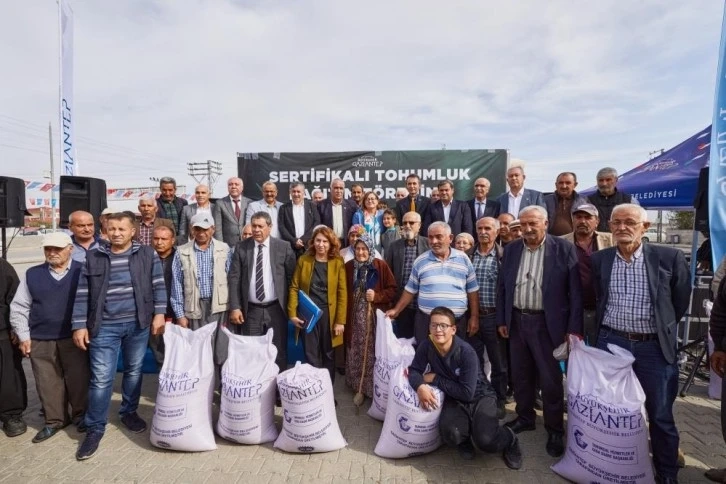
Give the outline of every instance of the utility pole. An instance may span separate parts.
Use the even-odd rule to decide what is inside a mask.
[[[222,173],[222,165],[220,161],[208,160],[205,162],[191,162],[187,163],[188,169],[188,174],[200,184],[203,184],[206,178],[210,195],[212,195],[214,184]]]

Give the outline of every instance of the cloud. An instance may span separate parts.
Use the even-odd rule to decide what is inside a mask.
[[[313,151],[459,148],[509,148],[513,156],[528,160],[528,181],[534,188],[551,189],[553,172],[576,170],[582,180],[591,179],[603,163],[624,171],[646,159],[648,150],[675,145],[710,122],[722,4],[701,0],[664,7],[657,1],[577,3],[562,0],[547,2],[451,2],[415,1],[350,3],[329,1],[285,2],[242,1],[104,2],[77,0],[72,3],[75,13],[77,146],[83,174],[108,179],[110,186],[147,184],[149,176],[173,175],[191,187],[194,183],[186,174],[187,161],[222,160],[226,177],[235,174],[237,151]],[[36,180],[48,166],[47,122],[54,124],[57,148],[57,19],[54,5],[40,0],[26,0],[0,18],[4,95],[0,118],[0,153],[4,160],[16,160],[4,173]]]

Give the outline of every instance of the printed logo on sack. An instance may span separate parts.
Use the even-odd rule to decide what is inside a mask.
[[[585,450],[588,446],[588,445],[583,438],[584,434],[579,428],[575,430],[574,435],[576,443],[582,450]]]
[[[171,448],[171,445],[168,443],[164,441],[158,441],[156,445],[159,447],[166,448]]]
[[[292,422],[292,418],[293,417],[289,416],[288,410],[285,409],[283,413],[284,413],[284,418],[287,423],[291,423]]]
[[[375,396],[380,398],[381,397],[381,393],[378,385],[374,385],[374,390]]]
[[[305,452],[307,453],[312,452],[314,451],[314,447],[310,446],[299,446],[298,449],[301,452]]]
[[[408,423],[408,418],[404,416],[401,416],[398,420],[398,422],[399,426],[402,431],[407,432],[411,429],[411,427]]]

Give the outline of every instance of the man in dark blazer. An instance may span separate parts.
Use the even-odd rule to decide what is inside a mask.
[[[679,434],[674,421],[673,406],[678,390],[677,340],[678,324],[688,308],[691,292],[690,275],[684,255],[680,250],[641,242],[642,237],[650,225],[647,219],[647,212],[640,206],[628,203],[615,206],[611,214],[610,227],[616,246],[596,251],[591,257],[597,309],[598,337],[597,346],[607,351],[607,344],[614,344],[629,350],[635,359],[633,369],[646,395],[645,407],[648,415],[650,437],[657,483],[677,483]]]
[[[549,226],[548,233],[558,236],[562,236],[574,232],[572,213],[574,209],[582,205],[588,204],[587,198],[582,196],[576,192],[577,178],[575,172],[564,172],[557,175],[555,186],[555,192],[543,196],[544,205],[548,213]]]
[[[507,183],[510,189],[497,198],[501,207],[501,213],[511,213],[515,218],[518,218],[519,212],[524,208],[531,205],[536,205],[544,207],[544,202],[542,193],[538,191],[524,188],[524,181],[526,177],[522,166],[514,166],[507,169]]]
[[[240,241],[242,232],[245,225],[245,215],[248,204],[252,202],[252,200],[242,195],[244,187],[243,181],[240,178],[235,177],[228,179],[228,195],[218,200],[215,204],[212,213],[215,224],[215,229],[214,238],[223,241],[232,248]]]
[[[393,241],[384,253],[385,261],[390,268],[395,278],[397,286],[396,301],[400,299],[410,275],[414,260],[429,249],[428,239],[419,235],[421,224],[421,216],[416,212],[408,212],[403,215],[401,223],[402,238]],[[397,337],[409,338],[414,337],[414,320],[417,308],[415,299],[411,305],[403,309],[396,318],[398,331]]]
[[[296,259],[289,243],[270,236],[273,221],[267,212],[258,212],[253,214],[250,223],[252,227],[253,237],[237,243],[228,275],[229,297],[229,322],[238,326],[232,330],[245,335],[257,336],[264,335],[268,329],[273,328],[273,341],[278,351],[276,362],[281,371],[287,370],[287,358],[288,320],[286,312],[289,288],[296,265]]]
[[[439,201],[429,205],[424,219],[423,228],[423,233],[427,233],[429,226],[434,222],[439,221],[446,222],[451,228],[451,232],[454,238],[463,232],[471,234],[474,232],[474,228],[471,213],[466,203],[462,201],[454,199],[454,190],[453,183],[447,179],[438,183],[439,197]]]
[[[291,201],[283,204],[279,211],[278,222],[281,239],[289,242],[297,258],[304,253],[311,238],[314,227],[320,224],[320,217],[317,209],[310,200],[304,200],[304,184],[300,182],[293,182],[290,186],[290,195]],[[296,220],[296,213],[298,216]]]
[[[471,214],[473,229],[472,236],[477,240],[476,222],[483,217],[489,217],[496,218],[500,215],[501,207],[500,202],[496,200],[487,198],[490,188],[490,183],[488,179],[482,177],[475,180],[474,185],[474,198],[466,202],[468,206]]]
[[[341,242],[341,247],[347,246],[347,235],[351,225],[353,216],[358,209],[357,205],[353,200],[344,198],[345,192],[345,184],[343,180],[337,178],[331,181],[329,198],[318,203],[318,210],[320,218],[320,223],[327,226],[332,229]]]
[[[406,179],[406,186],[409,196],[397,201],[395,207],[398,221],[404,220],[403,219],[404,214],[412,210],[420,214],[422,221],[425,216],[427,209],[431,202],[430,199],[420,194],[421,185],[419,176],[414,173],[410,173]]]
[[[160,180],[160,195],[157,200],[157,217],[171,220],[174,227],[175,233],[179,233],[180,221],[183,208],[188,205],[187,200],[176,196],[176,182],[174,178],[170,177],[162,177]]]
[[[560,457],[564,451],[563,398],[562,373],[558,362],[553,355],[553,350],[566,341],[568,334],[583,335],[583,301],[576,249],[572,243],[558,237],[547,235],[547,213],[543,207],[534,206],[524,209],[519,215],[523,233],[523,242],[515,241],[505,247],[499,276],[496,312],[499,336],[509,338],[517,418],[505,424],[516,433],[535,429],[535,394],[537,382],[541,388],[545,426],[549,435],[546,447],[547,453],[553,457]]]

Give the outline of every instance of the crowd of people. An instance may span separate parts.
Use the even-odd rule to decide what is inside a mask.
[[[27,386],[20,359],[29,356],[46,422],[32,442],[43,442],[71,423],[87,434],[75,453],[78,460],[91,458],[99,447],[107,421],[118,355],[123,354],[121,423],[133,432],[145,432],[147,424],[138,414],[144,352],[150,346],[159,364],[164,363],[163,330],[169,322],[193,330],[215,321],[226,325],[234,334],[261,335],[272,328],[281,371],[287,368],[288,320],[298,332],[306,323],[297,312],[302,291],[323,311],[312,332],[300,331],[307,363],[328,370],[332,381],[339,372],[353,392],[372,397],[376,308],[391,318],[397,337],[415,338],[417,352],[408,377],[424,408],[436,404],[429,385],[436,386],[447,395],[440,419],[441,438],[468,460],[478,451],[502,454],[509,468],[521,467],[520,432],[535,430],[535,407],[542,406],[549,456],[560,457],[565,449],[563,372],[552,352],[572,335],[604,349],[611,343],[630,349],[635,358],[634,369],[645,391],[654,465],[658,482],[676,482],[679,439],[672,412],[677,389],[676,325],[686,311],[690,295],[690,282],[684,254],[675,249],[640,242],[649,225],[646,213],[631,196],[617,189],[617,171],[605,167],[597,173],[597,191],[588,197],[578,194],[576,173],[559,173],[550,195],[525,187],[526,175],[522,165],[507,169],[507,191],[491,198],[489,179],[475,179],[470,199],[457,199],[452,181],[440,181],[431,197],[423,196],[420,177],[411,172],[391,207],[356,182],[347,189],[342,179],[332,179],[327,199],[319,189],[307,200],[303,183],[289,184],[290,202],[280,203],[275,182],[263,183],[261,201],[245,198],[243,179],[230,178],[227,195],[211,203],[207,185],[196,186],[194,204],[176,196],[176,182],[162,177],[159,197],[139,200],[139,219],[131,212],[104,211],[97,222],[89,212],[74,212],[69,218],[70,235],[59,231],[43,237],[44,263],[28,270],[22,283],[10,264],[0,261],[0,420],[8,437],[26,432]],[[218,331],[214,340],[216,365],[222,365],[228,355],[224,333]],[[505,403],[516,400],[516,417],[506,422]]]

